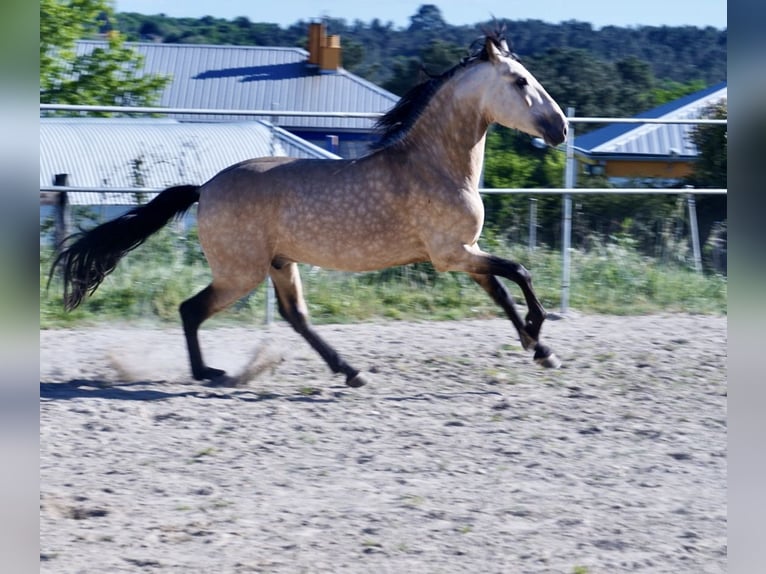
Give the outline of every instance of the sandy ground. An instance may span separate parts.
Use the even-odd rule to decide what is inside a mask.
[[[254,353],[268,368],[244,387],[215,389],[190,380],[181,330],[128,327],[40,332],[40,566],[43,573],[189,572],[454,573],[711,573],[726,572],[726,393],[726,317],[680,315],[607,317],[576,315],[546,322],[542,335],[565,363],[559,371],[544,370],[533,363],[504,320],[425,323],[389,323],[317,327],[353,365],[372,372],[368,386],[350,390],[288,326],[208,329],[201,333],[208,363],[235,373],[246,370]]]

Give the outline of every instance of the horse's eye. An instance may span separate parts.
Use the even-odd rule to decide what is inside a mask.
[[[522,89],[529,84],[526,78],[522,76],[520,76],[516,79],[515,83],[518,88]]]

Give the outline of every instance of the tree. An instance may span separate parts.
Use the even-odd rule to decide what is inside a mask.
[[[401,57],[393,62],[391,78],[382,84],[383,88],[398,95],[402,95],[415,85],[425,79],[427,74],[438,75],[444,72],[459,62],[461,57],[465,56],[465,48],[438,39],[434,39],[421,49],[418,57],[411,57],[407,58]]]
[[[466,55],[467,51],[464,47],[438,39],[430,40],[428,45],[421,50],[421,59],[424,67],[428,73],[437,75],[442,73],[451,68],[460,61],[460,59]]]
[[[530,137],[522,132],[495,125],[490,128],[487,138],[483,178],[485,188],[496,188],[560,187],[563,183],[564,163],[564,153],[547,146],[541,149],[534,146]],[[485,227],[488,237],[502,238],[513,241],[520,241],[525,234],[525,220],[529,207],[529,196],[525,194],[492,195],[484,196],[485,212]],[[552,244],[557,228],[555,223],[558,218],[560,199],[552,195],[538,196],[538,220],[541,225],[540,241]]]
[[[143,57],[134,50],[124,46],[124,41],[120,33],[112,28],[113,12],[109,0],[41,0],[40,9],[40,102],[45,103],[56,103],[102,105],[153,105],[169,81],[168,77],[146,75],[142,73]],[[77,53],[76,44],[79,39],[104,37],[106,41],[105,46],[92,49],[89,53]]]
[[[699,79],[682,83],[671,80],[667,80],[659,81],[657,86],[652,91],[652,101],[654,106],[658,106],[673,101],[690,94],[703,90],[706,86],[705,81]]]
[[[417,57],[397,57],[393,62],[391,68],[391,77],[382,83],[382,87],[386,90],[400,96],[404,95],[409,89],[424,79],[422,75],[422,63]]]
[[[364,47],[361,43],[351,40],[344,42],[343,53],[343,67],[351,71],[355,69],[360,65],[364,58]]]
[[[444,30],[447,26],[442,17],[441,11],[436,5],[430,4],[425,4],[420,6],[414,15],[410,17],[410,22],[409,32],[425,32],[435,34]]]
[[[531,56],[522,60],[532,74],[544,85],[552,97],[565,109],[572,105],[575,109],[578,116],[622,116],[627,114],[621,113],[620,90],[618,75],[613,65],[598,58],[583,49],[552,49],[539,56]],[[578,133],[583,133],[583,129],[587,127],[578,125]]]
[[[698,124],[691,131],[690,139],[698,149],[698,155],[693,172],[685,182],[697,188],[727,188],[727,171],[728,141],[726,125],[706,124]],[[702,244],[707,243],[710,233],[718,226],[725,223],[727,219],[727,199],[725,195],[707,195],[697,197],[697,205],[698,227]],[[727,101],[721,101],[708,107],[702,114],[702,118],[721,119],[727,119]]]
[[[633,115],[645,111],[653,106],[653,92],[655,81],[649,64],[635,57],[630,57],[615,63],[615,68],[618,76],[619,98],[623,115]]]
[[[698,158],[695,164],[693,173],[688,182],[695,187],[722,188],[727,188],[727,132],[726,125],[716,125],[698,124],[691,131],[690,139],[697,148],[698,152]],[[713,119],[727,119],[727,103],[723,101],[710,106],[703,112],[702,117]]]
[[[160,22],[155,19],[147,19],[140,25],[139,32],[140,38],[151,40],[155,38],[161,38],[166,34]]]

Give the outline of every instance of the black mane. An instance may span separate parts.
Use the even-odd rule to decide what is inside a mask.
[[[484,35],[476,39],[469,48],[468,53],[459,63],[441,74],[433,76],[411,88],[387,113],[378,119],[375,128],[381,132],[381,139],[373,146],[373,150],[385,148],[401,142],[427,106],[438,89],[458,71],[472,62],[489,59],[486,41],[490,40],[499,51],[505,52],[503,45],[505,39],[506,25],[491,31],[484,30]]]

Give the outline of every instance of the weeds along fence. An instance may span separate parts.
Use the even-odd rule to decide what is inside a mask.
[[[537,230],[537,195],[556,195],[561,197],[561,261],[560,312],[565,315],[569,307],[572,248],[572,196],[585,196],[597,194],[636,195],[661,195],[676,194],[685,198],[693,265],[697,272],[702,272],[702,257],[697,220],[695,195],[727,195],[727,189],[656,188],[641,187],[621,188],[576,188],[577,165],[574,150],[576,124],[666,124],[727,125],[727,119],[681,118],[641,118],[577,117],[573,108],[568,108],[569,136],[565,144],[556,149],[566,154],[563,188],[480,188],[479,192],[485,195],[508,194],[521,194],[530,196],[529,206],[528,245],[531,250],[535,250]],[[40,104],[40,112],[74,112],[82,114],[97,113],[183,115],[208,115],[250,117],[292,117],[353,118],[377,119],[381,114],[377,113],[347,112],[304,112],[284,110],[242,110],[107,106],[96,106],[53,104]],[[48,186],[40,186],[41,200],[54,207],[54,218],[55,234],[59,239],[68,233],[71,218],[66,194],[73,192],[89,192],[119,194],[134,197],[138,194],[153,194],[162,190],[150,188],[121,188],[109,187],[89,188],[68,186],[65,177],[61,177]],[[273,316],[274,303],[272,290],[268,289],[266,319],[268,323]]]

